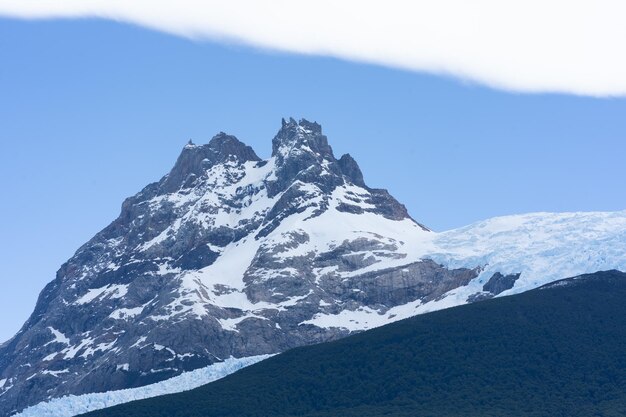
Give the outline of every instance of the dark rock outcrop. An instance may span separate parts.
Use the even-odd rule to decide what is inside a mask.
[[[512,274],[504,275],[499,272],[495,272],[489,280],[483,287],[483,291],[487,291],[494,295],[497,295],[507,290],[511,289],[519,278],[521,274]]]

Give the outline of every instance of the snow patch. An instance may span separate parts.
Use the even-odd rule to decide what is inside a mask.
[[[65,370],[57,371],[45,370],[41,372],[44,375],[50,375],[57,378],[60,374],[69,373],[69,370],[67,369],[63,369]]]
[[[48,327],[54,337],[54,339],[52,340],[43,345],[46,346],[53,343],[59,343],[67,345],[69,345],[70,342],[68,338],[61,332],[57,330],[52,327]]]
[[[217,319],[223,329],[229,331],[235,332],[239,332],[237,325],[243,321],[249,318],[254,318],[263,320],[267,320],[267,318],[253,314],[252,312],[237,318],[221,319]]]
[[[106,351],[112,349],[116,342],[117,342],[117,338],[113,341],[108,343],[101,343],[97,345],[94,347],[90,347],[86,349],[84,353],[80,355],[81,357],[85,358],[85,359],[99,351]]]
[[[120,364],[116,366],[116,371],[121,371],[119,370],[125,371],[129,371],[129,364],[127,363],[123,363],[125,364]]]
[[[124,297],[127,293],[128,289],[128,285],[110,284],[103,287],[98,288],[94,289],[89,289],[87,293],[75,301],[75,304],[81,305],[89,303],[97,299],[104,297],[108,297],[112,299],[116,299]]]
[[[146,336],[142,336],[137,339],[137,340],[132,346],[131,344],[131,349],[137,347],[139,347],[140,349],[144,346],[139,346],[147,340],[147,338]]]
[[[133,308],[124,308],[118,309],[112,312],[109,316],[110,318],[118,320],[128,320],[141,314],[144,308],[144,306]]]
[[[84,339],[77,345],[72,346],[65,349],[61,352],[65,353],[64,359],[73,359],[79,351],[93,343],[94,339],[89,337]]]

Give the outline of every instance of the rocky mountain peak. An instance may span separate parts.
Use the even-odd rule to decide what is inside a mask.
[[[329,145],[326,136],[322,134],[322,126],[315,122],[311,122],[305,119],[300,119],[300,121],[291,118],[287,121],[282,119],[282,127],[274,138],[272,144],[272,156],[283,159],[300,155],[307,152],[315,154],[323,158],[327,158],[334,159],[332,149]]]
[[[120,216],[83,246],[60,269],[55,280],[44,289],[33,314],[20,334],[0,349],[0,379],[8,381],[1,391],[0,415],[55,396],[144,385],[227,358],[277,352],[299,345],[328,340],[350,333],[347,329],[321,327],[307,323],[319,314],[360,314],[361,309],[384,312],[406,302],[435,297],[476,276],[472,270],[446,272],[433,263],[406,262],[405,241],[425,231],[407,215],[406,208],[385,191],[367,187],[356,161],[348,154],[336,159],[318,122],[285,120],[273,141],[273,156],[262,162],[253,150],[233,136],[220,132],[206,144],[186,143],[170,173],[124,202]],[[445,274],[443,285],[423,281],[435,273]],[[396,287],[397,293],[381,294],[379,286]],[[411,274],[412,283],[405,290],[406,274]]]
[[[303,119],[299,121],[291,118],[287,121],[283,118],[281,128],[273,139],[272,144],[272,158],[275,164],[276,180],[267,184],[270,197],[285,191],[295,184],[314,184],[323,193],[329,194],[336,187],[343,183],[342,175],[326,136],[322,134],[322,127],[317,123]]]
[[[207,169],[218,164],[230,161],[237,163],[243,163],[249,161],[260,161],[260,159],[251,147],[246,145],[234,136],[221,132],[212,138],[208,144],[202,145],[196,145],[190,141],[183,149],[174,166],[168,175],[162,180],[161,189],[161,193],[170,193],[192,185],[196,179],[203,176]]]
[[[251,147],[238,140],[235,136],[227,134],[223,132],[220,132],[212,138],[207,146],[219,157],[218,161],[223,162],[230,157],[235,157],[239,162],[254,161],[259,161],[260,159]]]
[[[366,187],[361,170],[357,163],[354,159],[350,154],[344,154],[338,161],[339,166],[344,176],[346,176],[353,184],[361,187],[366,188]]]
[[[321,125],[316,122],[311,122],[306,119],[302,118],[297,122],[292,116],[287,120],[282,118],[282,128],[298,128],[298,127],[316,134],[322,134],[322,129]]]

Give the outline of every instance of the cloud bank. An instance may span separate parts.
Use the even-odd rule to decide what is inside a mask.
[[[288,52],[328,56],[410,70],[447,75],[501,89],[526,92],[557,92],[597,96],[626,96],[626,53],[622,44],[626,38],[626,2],[622,0],[430,0],[175,0],[0,0],[0,16],[33,19],[98,17],[131,23],[190,38],[233,42]]]

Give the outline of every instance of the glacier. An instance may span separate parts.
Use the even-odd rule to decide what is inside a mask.
[[[14,415],[13,417],[71,417],[93,411],[137,400],[163,395],[176,393],[190,390],[222,378],[239,370],[268,358],[274,355],[258,355],[244,358],[229,358],[221,362],[199,369],[183,373],[175,377],[153,384],[141,387],[100,393],[94,393],[79,395],[70,395],[58,398],[29,407],[20,413]]]

